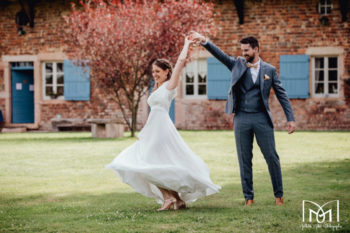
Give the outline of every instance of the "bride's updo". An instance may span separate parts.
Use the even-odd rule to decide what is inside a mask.
[[[165,80],[169,80],[171,77],[173,68],[172,67],[171,62],[166,59],[156,59],[153,63],[153,65],[155,65],[165,71],[167,68],[169,71],[167,75],[167,79]]]

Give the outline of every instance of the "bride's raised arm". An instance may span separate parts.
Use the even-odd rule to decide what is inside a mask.
[[[166,87],[169,90],[175,89],[178,86],[181,75],[181,72],[184,66],[186,59],[189,47],[189,46],[193,41],[187,36],[186,38],[185,36],[185,41],[184,46],[178,58],[174,68],[173,72],[169,81]]]

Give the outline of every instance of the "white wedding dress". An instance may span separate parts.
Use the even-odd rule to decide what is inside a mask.
[[[212,183],[209,174],[209,169],[202,159],[195,154],[186,144],[176,129],[168,114],[169,108],[172,100],[176,95],[176,89],[169,91],[166,87],[167,81],[156,90],[150,95],[147,101],[151,109],[148,119],[144,127],[140,132],[138,136],[139,140],[124,150],[109,164],[105,167],[115,171],[124,183],[128,184],[136,191],[145,196],[155,198],[159,203],[163,203],[163,197],[157,186],[178,192],[181,199],[187,203],[192,202],[201,197],[216,193],[221,187]]]

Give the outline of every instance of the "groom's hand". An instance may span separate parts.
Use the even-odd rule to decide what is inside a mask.
[[[295,130],[296,126],[295,127],[295,122],[294,121],[290,121],[287,123],[288,129],[288,134],[292,134]]]
[[[190,37],[193,41],[205,43],[206,39],[204,36],[194,31],[190,31],[189,37],[190,35]]]

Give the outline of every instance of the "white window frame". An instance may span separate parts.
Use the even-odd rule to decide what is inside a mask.
[[[206,58],[199,58],[199,59],[191,61],[192,62],[190,63],[195,62],[193,73],[194,73],[194,83],[193,81],[194,89],[194,94],[192,95],[187,95],[186,92],[186,68],[187,66],[183,68],[182,75],[183,83],[182,88],[183,86],[182,91],[184,98],[189,99],[207,99],[208,89],[208,84],[207,86],[208,78],[208,70]],[[204,85],[204,83],[199,83],[198,80],[199,66],[199,62],[203,62],[205,64],[206,76],[206,80],[205,84],[206,88],[206,94],[202,95],[199,95],[198,92],[198,88],[199,84]]]
[[[325,4],[321,4],[321,1],[319,1],[318,6],[318,10],[319,14],[324,15],[328,15],[331,11],[333,8],[333,4],[331,2],[331,0],[330,0],[330,4],[327,4],[327,0],[325,0]],[[321,11],[322,7],[323,8],[325,9],[325,13],[322,14]],[[330,7],[330,12],[327,12],[327,8]]]
[[[64,61],[46,61],[42,62],[42,95],[44,100],[64,100],[64,94],[61,96],[59,96],[56,98],[46,95],[46,72],[45,65],[48,63],[52,63],[53,65],[52,75],[53,77],[53,81],[52,85],[54,93],[57,93],[57,85],[58,87],[57,81],[57,77],[59,74],[63,74],[63,80],[64,78]],[[62,63],[63,67],[63,72],[57,72],[57,63]],[[59,86],[61,86],[64,88],[64,81],[62,86],[61,83]]]
[[[340,87],[340,79],[339,56],[337,55],[329,55],[325,56],[313,56],[311,60],[312,62],[312,68],[311,66],[312,72],[312,92],[314,97],[339,97]],[[337,69],[337,93],[335,94],[329,94],[328,85],[329,87],[329,70],[335,70],[335,68],[329,68],[328,61],[329,56],[330,57],[336,57],[337,59],[337,66],[336,71]],[[316,84],[315,76],[316,70],[323,70],[324,72],[324,93],[320,94],[316,92],[315,84]],[[317,58],[323,58],[324,60],[324,68],[316,68],[315,66],[316,64],[315,59]]]

